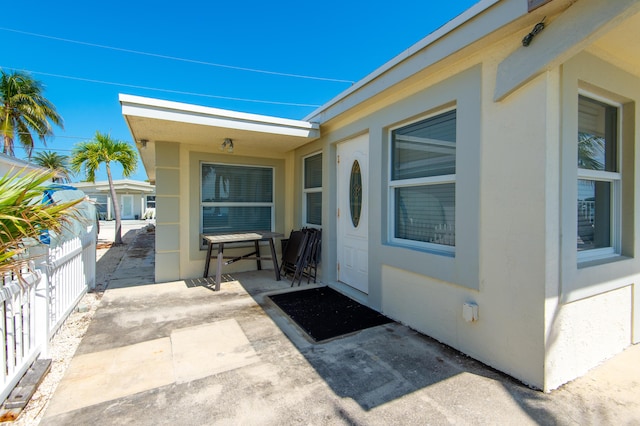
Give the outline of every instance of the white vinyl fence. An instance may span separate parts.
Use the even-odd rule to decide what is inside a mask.
[[[46,266],[46,277],[45,296],[48,301],[49,314],[48,331],[50,338],[54,334],[75,307],[87,290],[95,288],[96,245],[97,235],[94,230],[78,237],[65,241],[56,247],[49,248],[48,259]]]
[[[38,330],[36,310],[37,303],[36,296],[36,287],[42,279],[42,274],[38,271],[29,272],[25,270],[18,276],[7,275],[3,277],[3,285],[0,294],[0,331],[5,343],[5,350],[0,351],[0,361],[2,365],[2,390],[0,394],[2,401],[6,398],[27,369],[40,353],[40,349],[36,337],[38,333],[44,335],[47,330]]]
[[[0,350],[0,403],[5,400],[30,366],[39,356],[47,357],[49,342],[86,292],[95,287],[97,225],[94,214],[92,223],[88,226],[86,221],[72,232],[59,236],[49,245],[41,244],[29,250],[35,259],[17,275],[13,274],[0,277],[0,336],[5,342],[4,350]]]

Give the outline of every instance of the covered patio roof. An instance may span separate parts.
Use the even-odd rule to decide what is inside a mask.
[[[274,154],[281,154],[297,148],[319,137],[321,132],[317,123],[233,111],[130,95],[120,94],[119,98],[123,115],[138,148],[150,182],[155,183],[155,142],[174,142],[211,147],[219,147],[226,138],[233,139],[235,152],[249,155],[254,151],[267,149]]]

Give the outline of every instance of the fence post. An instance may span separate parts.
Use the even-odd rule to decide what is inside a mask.
[[[39,270],[41,275],[35,289],[36,292],[35,311],[36,346],[40,348],[42,358],[48,358],[49,352],[50,308],[50,295],[49,276],[47,268],[43,266]]]

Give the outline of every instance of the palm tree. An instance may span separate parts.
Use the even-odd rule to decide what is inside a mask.
[[[137,164],[137,154],[134,148],[126,142],[112,139],[110,135],[101,133],[97,130],[93,140],[79,143],[73,150],[71,162],[71,168],[75,173],[79,173],[84,169],[87,181],[95,182],[95,176],[99,166],[103,163],[105,164],[115,217],[115,237],[114,244],[118,245],[122,244],[120,208],[113,183],[110,162],[118,162],[123,168],[123,176],[128,177],[135,171]]]
[[[37,239],[44,230],[59,232],[76,214],[75,205],[83,200],[82,198],[77,200],[65,203],[43,203],[44,190],[48,188],[47,181],[53,177],[54,172],[48,170],[27,172],[23,170],[16,173],[13,169],[0,178],[0,274],[11,271],[18,272],[27,260],[19,256],[26,248],[30,239]]]
[[[65,155],[61,155],[52,151],[43,151],[35,154],[32,159],[34,163],[44,168],[49,169],[55,172],[52,181],[56,183],[68,183],[71,181],[70,177],[72,173],[69,167],[69,157]]]
[[[3,153],[14,156],[14,139],[17,138],[30,158],[34,146],[34,142],[31,132],[35,132],[45,145],[45,137],[53,134],[51,122],[62,128],[62,119],[51,102],[42,95],[43,87],[41,83],[33,79],[26,73],[15,71],[11,73],[6,73],[0,69],[0,131],[3,135]]]

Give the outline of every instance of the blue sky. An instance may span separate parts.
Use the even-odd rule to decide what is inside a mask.
[[[393,2],[371,1],[365,4],[346,0],[329,0],[320,2],[280,1],[207,2],[188,0],[163,4],[156,1],[131,1],[87,2],[37,0],[29,3],[26,13],[12,13],[0,25],[0,40],[4,46],[0,66],[4,71],[25,70],[44,84],[46,97],[55,104],[64,121],[64,129],[54,128],[55,136],[48,139],[46,148],[38,141],[36,151],[47,149],[68,155],[76,143],[91,139],[97,130],[110,133],[113,138],[132,142],[118,102],[118,94],[123,93],[280,117],[300,119],[350,86],[349,81],[357,81],[473,5],[478,0],[463,0],[444,2],[397,0]],[[327,80],[303,78],[249,71],[241,68],[322,78]],[[145,181],[146,175],[141,163],[132,178]],[[114,179],[122,178],[121,169],[115,168]],[[107,179],[103,167],[96,180]],[[16,156],[25,158],[23,151],[16,148]]]

